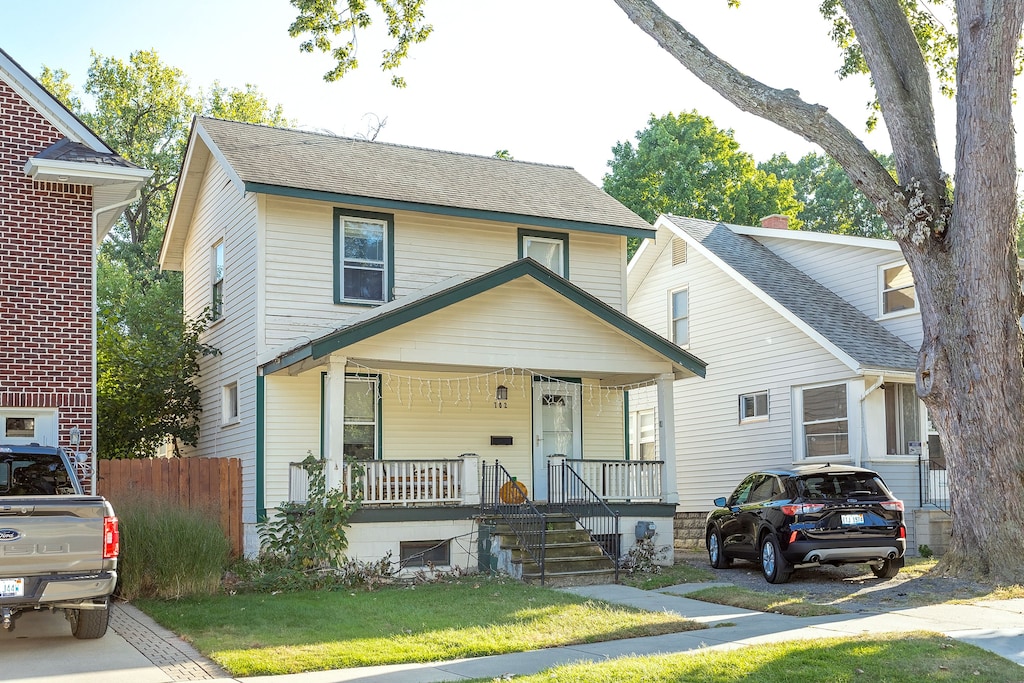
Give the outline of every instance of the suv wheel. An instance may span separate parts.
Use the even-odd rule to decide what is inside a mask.
[[[776,584],[788,582],[793,570],[782,554],[777,541],[774,535],[768,534],[762,539],[761,550],[761,566],[764,577],[769,583]]]
[[[890,579],[895,577],[903,565],[901,561],[885,559],[882,563],[870,565],[872,572],[877,578],[884,579]]]
[[[720,569],[731,567],[732,560],[724,555],[720,531],[716,528],[709,531],[708,535],[706,540],[710,564],[713,568]]]

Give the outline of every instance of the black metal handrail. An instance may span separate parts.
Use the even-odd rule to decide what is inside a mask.
[[[932,506],[950,514],[950,492],[948,482],[948,473],[942,460],[935,461],[922,457],[918,460],[919,488],[919,496],[922,507]]]
[[[615,583],[619,582],[620,530],[620,521],[619,514],[611,509],[603,499],[563,460],[550,460],[548,466],[549,504],[558,506],[562,512],[574,518],[579,525],[589,533],[591,539],[601,547],[604,555],[611,560],[615,568]]]
[[[541,585],[545,582],[546,536],[546,519],[529,498],[525,487],[502,466],[495,459],[494,466],[482,463],[481,507],[483,512],[497,515],[508,525],[515,535],[520,549],[530,556],[539,568]]]

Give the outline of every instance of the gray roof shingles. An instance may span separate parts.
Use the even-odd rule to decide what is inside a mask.
[[[475,211],[534,217],[637,230],[652,230],[650,225],[571,168],[531,163],[360,140],[317,133],[204,118],[197,120],[244,183],[263,185]]]
[[[699,242],[737,272],[865,368],[913,371],[917,365],[917,351],[832,291],[764,246],[752,237],[735,233],[724,224],[703,220],[668,216],[673,223]]]
[[[116,154],[98,151],[84,144],[72,141],[66,138],[62,138],[36,155],[36,159],[45,159],[57,161],[64,161],[94,164],[119,168],[139,168]]]

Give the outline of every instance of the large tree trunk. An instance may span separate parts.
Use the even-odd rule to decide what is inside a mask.
[[[959,45],[957,107],[956,190],[953,194],[939,163],[928,70],[898,0],[842,0],[871,72],[892,144],[901,185],[895,183],[856,137],[821,107],[804,102],[795,91],[773,89],[741,73],[716,56],[650,0],[614,0],[632,20],[702,80],[739,108],[774,122],[819,145],[842,165],[856,186],[873,201],[898,240],[914,275],[924,331],[918,371],[918,390],[941,437],[949,469],[954,535],[944,566],[958,573],[983,575],[1001,581],[1024,583],[1024,370],[1019,319],[1024,311],[1016,253],[1016,167],[1011,107],[1013,60],[1024,18],[1024,0],[959,0],[958,5]]]

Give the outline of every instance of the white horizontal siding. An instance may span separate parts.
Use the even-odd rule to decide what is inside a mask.
[[[584,458],[599,460],[620,460],[625,458],[624,393],[619,391],[602,390],[592,380],[584,380],[581,397],[583,411],[582,422]]]
[[[268,508],[277,507],[280,503],[288,500],[289,488],[289,463],[300,462],[309,454],[319,457],[321,452],[321,372],[311,372],[300,376],[273,375],[265,378],[264,396],[265,406],[265,503]]]

